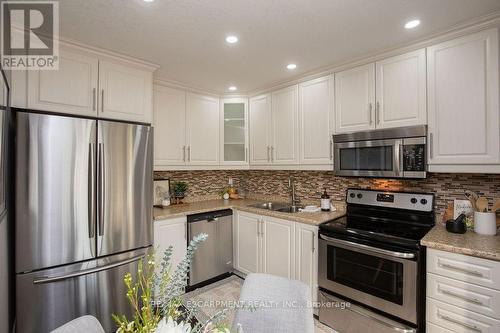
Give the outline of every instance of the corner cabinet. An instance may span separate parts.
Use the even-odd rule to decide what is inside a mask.
[[[428,135],[429,147],[428,152],[429,172],[485,172],[500,173],[500,120],[499,97],[499,69],[498,28],[487,30],[432,46],[427,49],[428,91]]]
[[[118,57],[81,47],[61,43],[59,69],[54,71],[40,70],[24,71],[14,76],[13,106],[22,108],[92,117],[149,123],[152,123],[152,102],[153,74],[155,66]]]
[[[220,159],[221,165],[243,166],[249,164],[248,131],[248,100],[245,98],[229,98],[221,100],[220,105],[220,150],[221,154]]]

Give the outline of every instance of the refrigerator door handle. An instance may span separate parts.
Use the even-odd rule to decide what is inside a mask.
[[[147,254],[141,254],[131,258],[123,260],[110,264],[103,266],[93,268],[74,272],[66,274],[56,276],[48,277],[41,277],[33,279],[33,284],[44,284],[59,281],[81,276],[99,272],[134,262],[144,258]]]
[[[88,220],[88,228],[89,238],[95,238],[95,225],[96,227],[95,218],[95,213],[96,215],[95,209],[96,201],[95,196],[96,192],[95,185],[95,163],[94,144],[89,142],[89,164],[88,169],[89,167],[88,190],[88,215],[89,213]]]
[[[104,212],[105,206],[104,208],[105,198],[105,174],[103,152],[104,147],[102,143],[98,143],[98,164],[99,168],[98,187],[100,193],[99,214],[99,236],[104,236]]]

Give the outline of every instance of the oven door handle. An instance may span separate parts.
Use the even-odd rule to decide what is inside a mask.
[[[347,246],[357,249],[363,250],[364,251],[373,253],[386,255],[392,257],[406,259],[410,259],[415,258],[415,254],[413,253],[400,252],[382,249],[370,246],[349,241],[338,239],[332,238],[324,235],[320,235],[320,238],[334,245],[340,245],[344,247]]]

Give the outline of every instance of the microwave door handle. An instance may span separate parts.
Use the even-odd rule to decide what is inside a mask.
[[[404,150],[403,140],[394,140],[394,168],[395,176],[398,177],[403,177],[404,173],[403,160],[403,148]]]

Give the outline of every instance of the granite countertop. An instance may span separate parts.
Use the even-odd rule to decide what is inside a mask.
[[[480,235],[475,233],[471,230],[469,230],[464,234],[456,234],[448,232],[443,225],[438,224],[421,240],[421,244],[430,248],[461,254],[499,261],[500,261],[500,235],[492,236]]]
[[[322,212],[312,213],[306,212],[292,213],[278,212],[247,206],[249,205],[264,202],[260,200],[244,199],[238,200],[211,200],[188,203],[180,205],[173,205],[163,208],[154,208],[153,216],[155,221],[194,214],[226,209],[236,209],[242,211],[289,220],[312,225],[318,225],[322,223],[345,215],[345,207],[341,204],[335,205],[338,211],[332,212]]]

